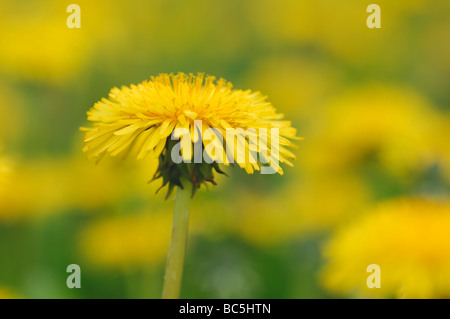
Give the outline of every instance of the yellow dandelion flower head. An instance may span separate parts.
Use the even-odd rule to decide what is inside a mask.
[[[250,174],[268,166],[275,172],[284,173],[278,163],[293,164],[289,161],[296,157],[287,149],[293,146],[291,140],[296,138],[296,130],[292,128],[290,122],[281,120],[283,115],[277,113],[274,107],[258,92],[247,91],[233,89],[232,84],[223,79],[218,80],[213,76],[178,73],[178,74],[161,74],[139,84],[114,88],[110,91],[108,99],[104,98],[88,111],[88,119],[94,125],[86,130],[84,151],[88,153],[88,157],[101,157],[106,154],[113,156],[122,155],[134,156],[140,159],[147,157],[157,158],[161,161],[155,178],[163,177],[163,186],[169,183],[169,192],[176,185],[181,187],[180,178],[184,177],[194,184],[194,190],[207,181],[215,184],[212,168],[221,173],[218,163],[227,164],[236,163]],[[182,159],[182,164],[173,159],[173,151],[177,143],[181,145],[178,153]],[[200,153],[200,160],[195,155]]]
[[[340,230],[330,241],[325,250],[325,256],[328,262],[324,269],[322,279],[323,285],[332,292],[346,294],[355,297],[446,298],[450,295],[450,202],[437,202],[421,199],[401,199],[382,204],[353,224]],[[379,265],[379,288],[368,287],[376,281],[368,276],[375,273],[373,269],[368,270],[369,265]]]

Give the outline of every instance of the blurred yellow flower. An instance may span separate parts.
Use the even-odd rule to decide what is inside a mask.
[[[5,157],[3,156],[2,151],[2,145],[0,142],[0,199],[1,199],[2,193],[6,188],[7,183],[8,179],[8,176],[11,172],[11,164],[9,160]],[[0,200],[0,203],[1,205],[1,201]]]
[[[246,194],[241,198],[237,200],[242,202],[237,206],[245,208],[234,213],[234,228],[240,236],[252,243],[267,246],[276,245],[292,239],[299,239],[328,230],[347,221],[370,203],[370,193],[360,178],[348,174],[346,175],[336,175],[316,176],[303,182],[297,181],[278,193],[273,194],[269,196],[261,194]]]
[[[439,115],[427,102],[423,97],[412,91],[400,88],[377,85],[372,85],[353,90],[329,103],[327,112],[317,119],[313,132],[304,147],[303,157],[305,168],[316,171],[331,171],[352,167],[373,155],[383,165],[396,174],[408,176],[409,173],[426,169],[434,160],[433,150],[434,138],[440,122]]]
[[[1,157],[0,158],[0,191],[5,184],[7,180],[7,176],[10,171],[10,167],[9,164],[7,160]]]
[[[123,215],[106,218],[99,220],[88,226],[80,234],[80,249],[89,262],[98,266],[124,269],[130,267],[145,267],[149,265],[158,265],[164,261],[167,254],[170,236],[171,226],[171,219],[170,214],[149,214],[147,212],[142,214]]]
[[[28,2],[24,5],[20,2],[0,2],[0,69],[10,76],[45,82],[56,83],[67,81],[86,67],[95,49],[105,45],[105,40],[117,41],[121,34],[120,30],[124,20],[109,17],[118,15],[119,8],[108,1],[91,1],[81,0],[77,2],[81,9],[81,29],[68,29],[66,21],[70,14],[66,12],[68,3],[50,1]]]
[[[327,263],[323,271],[322,280],[323,284],[329,291],[355,297],[445,298],[450,295],[450,202],[441,203],[423,199],[404,199],[385,203],[380,205],[358,221],[342,229],[333,236],[327,246],[324,253]],[[380,288],[368,288],[366,283],[369,275],[366,268],[372,264],[380,265]]]
[[[290,0],[254,0],[246,2],[250,12],[249,16],[257,31],[261,33],[273,43],[280,45],[285,43],[302,44],[306,46],[317,46],[327,53],[329,52],[352,63],[358,63],[370,61],[383,61],[393,65],[404,54],[409,53],[410,47],[403,36],[410,24],[409,15],[422,13],[427,3],[425,0],[398,1],[380,0],[376,2],[381,8],[381,15],[382,27],[381,31],[369,29],[366,25],[366,20],[369,14],[365,11],[370,2],[365,3],[358,0],[335,1],[327,0],[310,0],[306,1]],[[383,32],[386,28],[390,32]]]
[[[2,145],[0,142],[0,185],[5,182],[6,174],[7,174],[9,170],[8,166],[9,166],[6,161],[2,156]]]
[[[56,207],[60,208],[64,199],[64,194],[65,184],[63,175],[57,175],[63,172],[59,162],[49,161],[30,163],[15,163],[15,168],[8,182],[8,186],[0,196],[0,200],[2,207],[0,211],[0,221],[5,222],[11,222],[47,216],[53,214]]]
[[[65,163],[66,167],[61,170],[60,174],[65,177],[65,191],[64,198],[66,201],[66,207],[75,207],[84,209],[90,211],[94,211],[99,209],[116,205],[123,199],[133,197],[138,197],[147,198],[149,194],[154,193],[159,186],[155,183],[150,183],[148,187],[142,188],[142,185],[150,181],[148,177],[155,173],[157,164],[155,161],[142,161],[138,165],[131,168],[127,165],[118,161],[110,160],[104,161],[103,165],[97,165],[97,163],[90,162],[85,158],[77,155],[72,158],[67,159]]]
[[[14,170],[9,172],[8,185],[0,194],[0,201],[2,209],[0,211],[0,222],[15,222],[37,218],[43,218],[75,208],[90,212],[115,205],[125,198],[133,197],[146,198],[148,193],[155,192],[158,187],[155,183],[151,183],[148,188],[142,189],[142,184],[148,181],[147,175],[142,174],[152,174],[156,169],[156,163],[143,162],[131,169],[111,160],[99,165],[88,161],[83,157],[77,155],[73,157],[14,163]]]
[[[2,286],[0,286],[0,299],[18,299],[20,298],[18,294],[16,294],[13,290],[8,287]]]

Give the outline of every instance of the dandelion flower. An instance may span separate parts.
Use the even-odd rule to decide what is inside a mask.
[[[450,202],[439,203],[422,199],[403,199],[382,204],[360,220],[337,233],[330,241],[325,251],[325,257],[329,261],[323,272],[322,280],[325,287],[333,292],[359,297],[441,298],[447,298],[450,294],[450,226]],[[372,264],[377,264],[380,268],[380,288],[368,288],[367,281],[369,274],[366,268]]]
[[[167,264],[163,293],[163,298],[178,298],[179,294],[187,234],[190,199],[201,186],[207,182],[215,184],[213,171],[223,173],[218,164],[230,165],[236,163],[250,174],[256,171],[284,174],[279,162],[292,166],[294,155],[288,148],[293,147],[292,139],[296,139],[296,132],[289,121],[282,121],[283,115],[277,113],[274,107],[258,92],[247,91],[233,89],[232,84],[223,79],[217,80],[212,76],[179,73],[175,74],[162,74],[140,84],[114,88],[110,91],[108,99],[104,98],[95,104],[88,114],[88,120],[93,123],[92,127],[83,129],[86,131],[84,150],[90,158],[100,158],[107,154],[114,156],[129,156],[142,159],[147,157],[160,160],[154,179],[162,178],[162,187],[168,185],[167,198],[175,187],[178,186],[175,201],[173,232]]]
[[[278,173],[283,174],[283,170],[272,162],[279,162],[292,165],[290,160],[296,157],[286,148],[294,145],[289,139],[295,138],[296,130],[290,126],[290,121],[281,121],[282,115],[277,113],[273,106],[258,92],[234,90],[231,84],[223,79],[216,81],[213,76],[178,74],[163,74],[137,85],[112,89],[108,99],[101,99],[88,113],[88,120],[93,122],[93,127],[86,129],[84,150],[90,158],[106,155],[116,156],[120,154],[134,156],[140,159],[147,157],[159,158],[161,164],[156,176],[163,178],[163,185],[169,184],[169,191],[176,185],[180,186],[180,179],[183,175],[194,184],[194,191],[204,182],[215,183],[211,168],[221,173],[217,161],[210,165],[173,165],[170,158],[171,152],[170,136],[177,127],[189,130],[192,146],[200,139],[203,139],[202,147],[209,157],[216,160],[228,151],[227,147],[233,142],[236,146],[233,159],[250,174],[260,169],[261,163],[237,162],[238,153],[250,154],[253,149],[243,131],[254,128],[259,135],[258,129],[279,129],[279,158],[268,158]],[[214,129],[215,133],[225,139],[222,143],[216,143],[217,139],[206,140],[205,131],[209,128]],[[227,129],[243,129],[233,136],[238,142],[227,140]],[[260,153],[270,147],[270,140],[267,144],[256,146]],[[212,151],[211,144],[216,147],[216,155]],[[230,161],[224,161],[223,165],[228,165]],[[197,123],[201,122],[201,128]]]

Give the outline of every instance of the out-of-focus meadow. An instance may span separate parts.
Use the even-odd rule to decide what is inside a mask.
[[[164,201],[164,191],[155,195],[159,182],[148,183],[156,164],[149,161],[104,159],[99,166],[82,155],[82,133],[78,128],[86,124],[86,111],[115,86],[136,84],[158,73],[203,72],[228,79],[237,88],[259,90],[290,120],[305,140],[297,142],[295,168],[286,167],[284,175],[248,175],[237,168],[227,170],[229,177],[220,177],[218,186],[200,190],[193,201],[182,297],[209,298],[450,297],[450,37],[449,1],[281,0],[183,0],[75,1],[81,7],[81,30],[66,27],[68,1],[12,1],[0,0],[0,298],[159,298],[171,227],[173,199]],[[369,29],[366,24],[368,4],[375,2],[381,6],[381,29]],[[66,268],[70,263],[81,266],[81,289],[68,289]],[[368,264],[381,266],[381,289],[368,289],[366,284]]]

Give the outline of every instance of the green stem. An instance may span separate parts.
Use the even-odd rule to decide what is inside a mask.
[[[163,287],[162,298],[165,299],[179,299],[182,278],[184,259],[188,233],[189,214],[191,194],[192,194],[192,183],[185,180],[181,180],[184,190],[179,187],[177,188],[174,211],[173,221],[172,236],[167,261]]]

